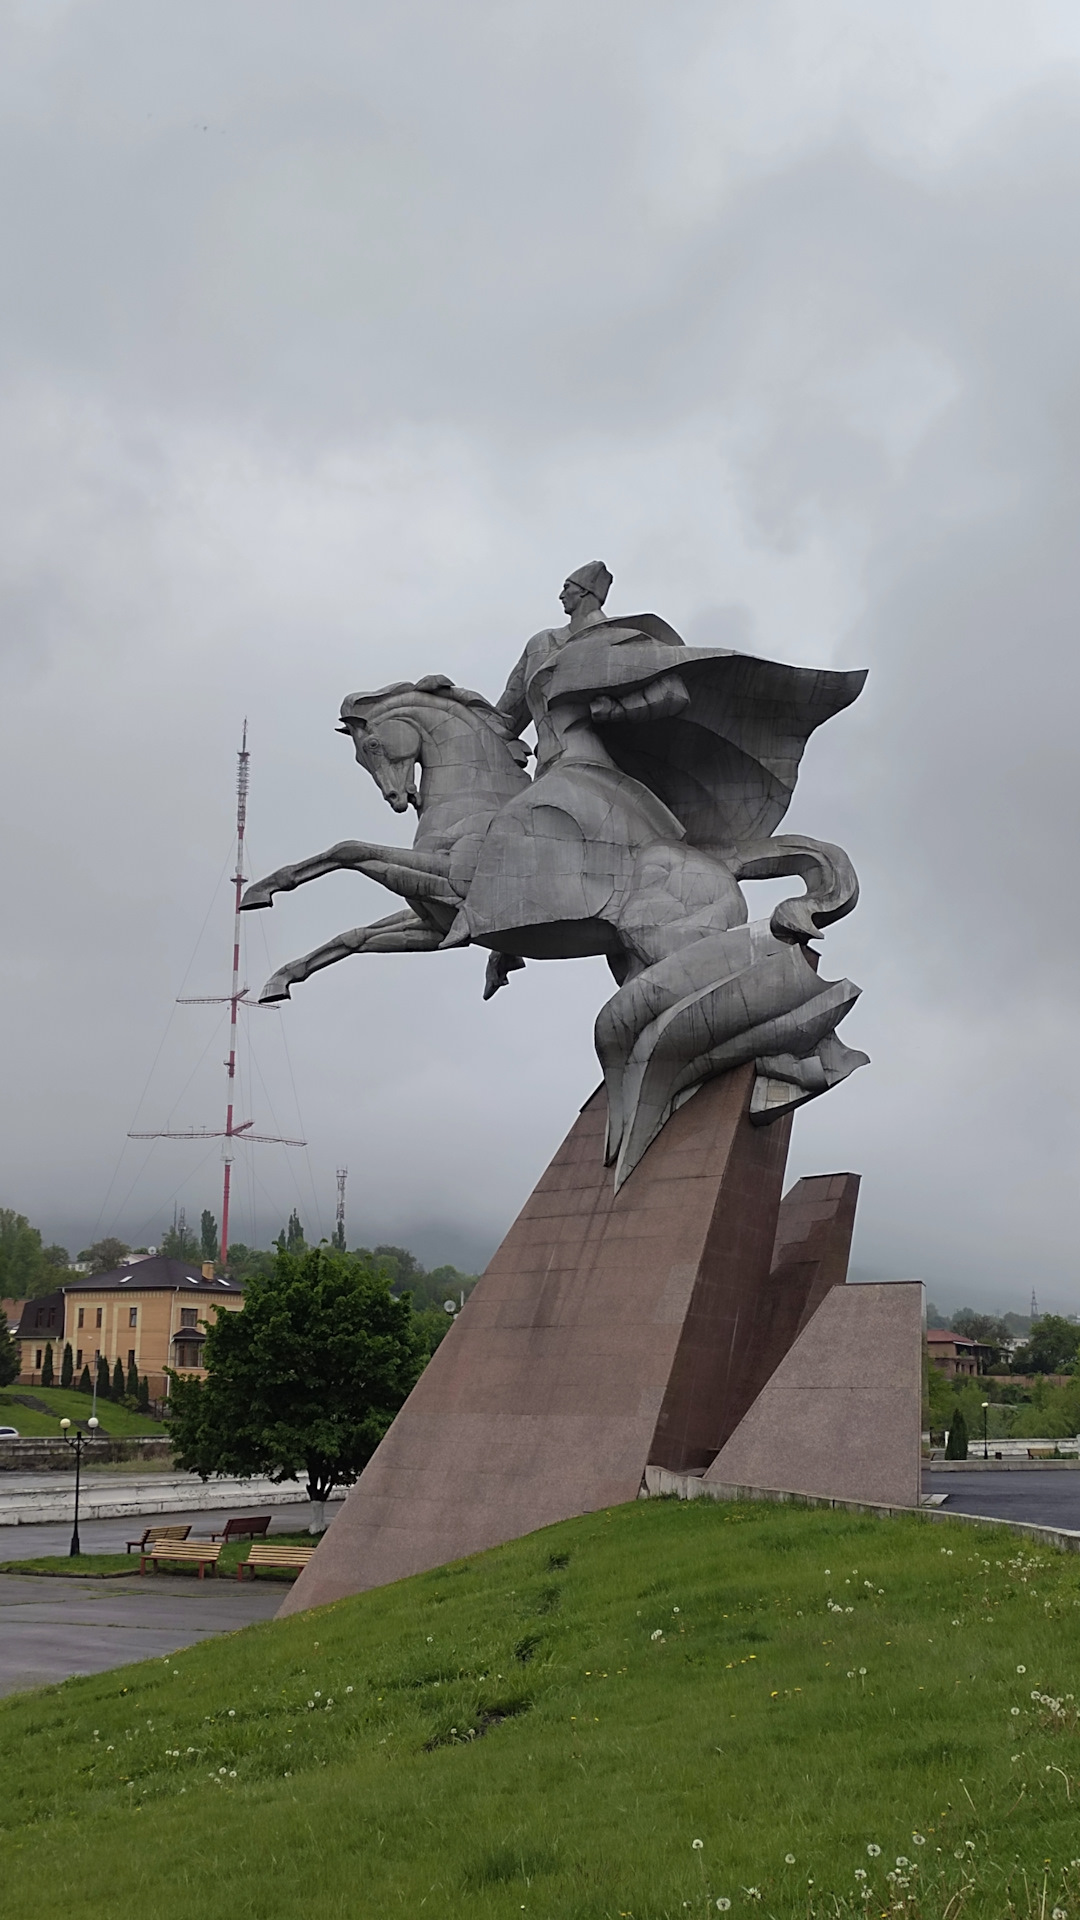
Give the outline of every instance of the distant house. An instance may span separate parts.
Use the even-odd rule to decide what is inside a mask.
[[[949,1377],[975,1376],[984,1370],[997,1350],[946,1329],[927,1329],[926,1340],[931,1364]]]
[[[215,1277],[212,1269],[159,1255],[138,1257],[109,1272],[69,1280],[51,1294],[25,1302],[18,1325],[11,1328],[20,1352],[20,1383],[39,1383],[46,1345],[52,1344],[54,1372],[58,1379],[64,1346],[70,1343],[77,1377],[87,1364],[94,1376],[102,1354],[112,1371],[118,1358],[126,1373],[133,1364],[140,1375],[148,1376],[151,1396],[161,1398],[167,1390],[166,1366],[180,1373],[202,1375],[202,1348],[215,1306],[237,1311],[243,1304],[243,1289],[236,1280]]]

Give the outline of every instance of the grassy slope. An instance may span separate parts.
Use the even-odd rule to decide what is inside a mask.
[[[59,1437],[61,1417],[84,1423],[89,1417],[92,1407],[92,1397],[73,1389],[16,1386],[0,1394],[0,1423],[14,1425],[23,1437]],[[96,1407],[102,1433],[116,1437],[166,1437],[162,1423],[100,1398]],[[20,1394],[39,1400],[50,1409],[47,1414],[21,1404],[13,1396]]]
[[[1071,1702],[1059,1716],[1030,1698],[1032,1687],[1060,1698],[1077,1687],[1080,1562],[994,1530],[770,1507],[650,1502],[567,1523],[458,1566],[147,1664],[0,1702],[0,1800],[6,1920],[117,1920],[138,1911],[183,1920],[375,1919],[398,1914],[477,1920],[528,1913],[540,1920],[676,1920],[717,1910],[785,1916],[863,1911],[855,1869],[870,1873],[879,1914],[895,1857],[915,1860],[925,1892],[908,1913],[941,1918],[963,1874],[974,1877],[964,1916],[1040,1913],[1043,1861],[1051,1863],[1049,1902],[1075,1912],[1059,1873],[1080,1850],[1071,1792],[1079,1741]]]

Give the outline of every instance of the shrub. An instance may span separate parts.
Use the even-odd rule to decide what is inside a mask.
[[[968,1455],[968,1439],[967,1424],[962,1408],[957,1407],[948,1435],[945,1452],[945,1459],[967,1460]]]

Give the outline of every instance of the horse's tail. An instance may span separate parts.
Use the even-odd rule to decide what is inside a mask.
[[[760,879],[799,875],[806,883],[805,895],[780,902],[771,916],[770,927],[776,938],[802,944],[816,937],[823,928],[853,911],[859,896],[859,884],[853,866],[842,848],[800,835],[787,835],[745,843],[725,851],[722,857],[737,879]]]

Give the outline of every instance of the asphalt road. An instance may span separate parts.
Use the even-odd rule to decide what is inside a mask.
[[[967,1513],[1080,1531],[1080,1471],[1028,1470],[1008,1472],[938,1473],[924,1469],[923,1486],[925,1493],[944,1493],[949,1495],[941,1511]]]
[[[180,1651],[212,1635],[228,1632],[275,1615],[284,1594],[280,1583],[159,1575],[96,1581],[0,1574],[0,1696]]]
[[[242,1502],[232,1509],[201,1510],[197,1508],[140,1517],[130,1516],[80,1522],[80,1546],[85,1553],[123,1553],[128,1540],[138,1539],[148,1526],[191,1522],[193,1537],[206,1537],[221,1531],[230,1515],[268,1511],[256,1503],[245,1506]],[[30,1526],[0,1527],[0,1562],[68,1554],[72,1529],[70,1520]],[[315,1511],[309,1503],[296,1503],[271,1510],[270,1534],[307,1532]],[[337,1503],[328,1508],[328,1519],[341,1509]]]

